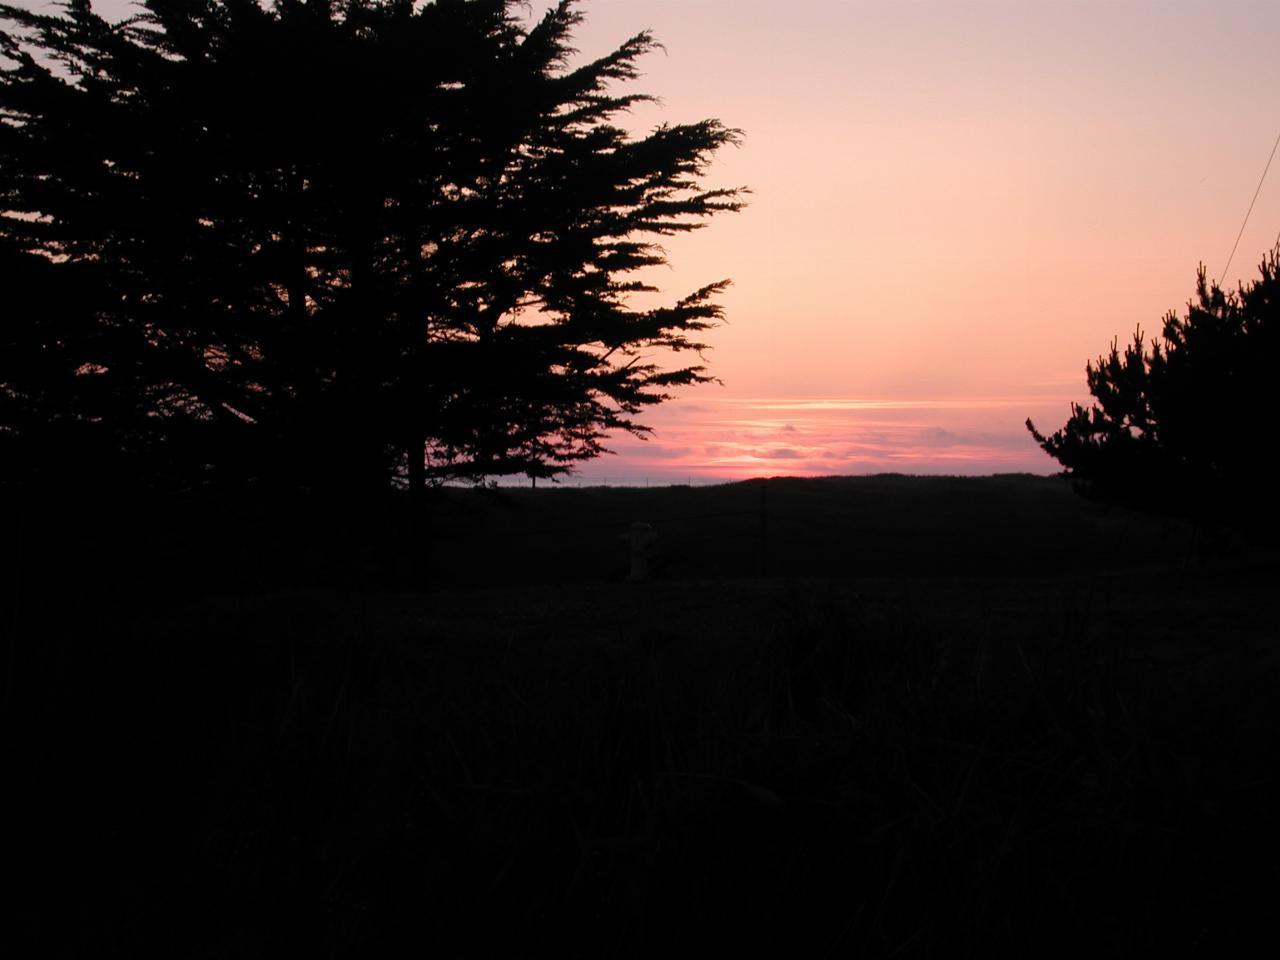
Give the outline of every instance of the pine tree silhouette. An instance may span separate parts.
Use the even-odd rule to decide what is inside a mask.
[[[1260,279],[1231,293],[1208,281],[1202,266],[1198,273],[1196,294],[1183,317],[1171,312],[1164,320],[1161,336],[1148,345],[1140,329],[1123,352],[1114,342],[1109,354],[1086,366],[1088,387],[1096,401],[1087,408],[1075,404],[1066,426],[1046,437],[1028,420],[1026,425],[1046,452],[1059,461],[1085,494],[1164,512],[1199,517],[1209,514],[1257,523],[1270,513],[1260,509],[1269,493],[1270,449],[1266,439],[1273,430],[1278,404],[1271,382],[1278,358],[1277,331],[1280,320],[1280,251],[1277,247],[1260,266]]]
[[[666,261],[658,239],[697,228],[714,214],[740,209],[744,191],[699,186],[711,156],[739,135],[715,120],[662,127],[633,138],[612,120],[647,97],[610,91],[637,76],[635,62],[656,44],[645,32],[594,62],[570,66],[578,3],[565,0],[529,27],[511,0],[292,2],[147,0],[139,17],[112,25],[77,0],[51,15],[0,5],[0,115],[0,258],[7,277],[7,333],[0,351],[0,433],[11,474],[48,476],[116,463],[124,473],[156,483],[211,484],[255,478],[355,492],[385,489],[398,474],[413,483],[520,473],[551,477],[600,452],[609,430],[645,431],[635,416],[677,387],[711,379],[700,363],[664,367],[651,357],[699,351],[698,335],[722,317],[716,297],[728,281],[709,284],[662,308],[632,308],[629,295],[649,289],[634,272]]]

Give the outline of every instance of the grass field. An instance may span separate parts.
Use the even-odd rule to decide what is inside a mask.
[[[1055,479],[876,478],[768,481],[727,487],[636,490],[442,491],[432,508],[425,559],[413,570],[393,512],[362,552],[288,543],[289,524],[240,505],[195,537],[162,516],[122,547],[108,525],[77,533],[59,555],[29,533],[27,579],[12,619],[6,731],[9,871],[23,881],[9,930],[40,938],[43,956],[128,953],[154,944],[177,956],[366,955],[648,957],[682,947],[742,955],[916,957],[1224,955],[1267,926],[1280,882],[1275,551],[1224,539],[1190,552],[1187,526],[1087,504]],[[625,529],[633,521],[652,522],[660,537],[653,582],[629,583]],[[98,570],[98,578],[50,585],[55,570]]]

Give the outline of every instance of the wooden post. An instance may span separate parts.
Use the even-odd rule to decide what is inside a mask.
[[[758,561],[758,576],[765,576],[767,568],[767,480],[762,479],[760,483],[759,528]]]
[[[632,522],[628,533],[622,536],[630,542],[630,574],[628,578],[629,582],[643,582],[649,580],[649,561],[653,557],[657,542],[657,534],[651,524],[640,522]]]
[[[13,549],[14,571],[12,585],[13,595],[10,613],[8,655],[6,670],[4,697],[6,708],[12,703],[14,684],[14,676],[17,670],[17,636],[19,628],[23,586],[22,577],[24,562],[25,534],[25,511],[19,506],[16,512],[16,526]]]
[[[426,577],[428,544],[425,468],[425,439],[415,438],[408,445],[406,454],[407,458],[409,493],[409,538],[407,563],[409,580],[413,588],[422,589]]]

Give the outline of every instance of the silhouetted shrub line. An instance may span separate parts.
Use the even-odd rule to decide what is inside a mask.
[[[73,488],[81,482],[173,492],[308,487],[359,526],[371,499],[394,488],[517,475],[551,478],[603,452],[610,432],[647,433],[639,416],[680,387],[709,382],[700,336],[721,321],[721,279],[649,308],[633,306],[632,295],[659,292],[640,276],[668,260],[660,238],[690,232],[744,205],[746,189],[701,185],[716,152],[740,142],[741,132],[713,119],[665,125],[634,137],[616,123],[620,114],[653,98],[617,89],[639,77],[638,61],[659,45],[646,31],[590,62],[576,61],[571,36],[584,17],[576,0],[555,3],[534,22],[515,0],[177,3],[145,0],[134,16],[113,24],[79,1],[40,11],[0,3],[0,110],[5,117],[0,155],[6,211],[0,212],[0,250],[8,333],[0,345],[0,483]]]
[[[1183,317],[1171,312],[1164,318],[1161,334],[1148,345],[1140,328],[1123,352],[1114,341],[1109,353],[1086,365],[1087,386],[1094,399],[1089,407],[1072,404],[1072,416],[1063,428],[1046,437],[1028,420],[1026,425],[1046,452],[1059,461],[1080,491],[1089,496],[1197,520],[1197,536],[1224,537],[1214,525],[1227,524],[1239,535],[1268,537],[1275,530],[1269,447],[1264,441],[1280,412],[1280,404],[1269,385],[1280,354],[1277,336],[1280,283],[1280,250],[1279,246],[1261,262],[1259,279],[1232,292],[1208,281],[1202,266],[1197,275],[1196,292]]]

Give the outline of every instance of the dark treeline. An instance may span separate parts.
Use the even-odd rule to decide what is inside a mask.
[[[20,585],[23,605],[55,610],[70,600],[134,609],[180,605],[205,595],[256,597],[297,590],[399,592],[621,583],[631,575],[628,531],[635,522],[647,525],[655,537],[648,569],[656,580],[692,582],[761,577],[945,577],[998,576],[1018,579],[1174,567],[1245,549],[1238,535],[1196,533],[1189,523],[1082,500],[1061,479],[1017,475],[977,478],[884,476],[856,478],[779,478],[705,487],[594,489],[432,488],[425,519],[415,514],[407,492],[389,494],[356,538],[333,523],[333,516],[295,495],[233,498],[212,494],[156,502],[148,497],[87,494],[55,504],[40,500],[17,504],[10,551],[0,564],[7,585]]]
[[[643,33],[596,61],[571,66],[570,32],[580,18],[575,2],[563,2],[527,28],[509,1],[184,3],[154,0],[124,23],[107,23],[78,1],[46,14],[0,6],[0,246],[5,332],[0,348],[0,460],[8,486],[173,491],[310,488],[350,504],[367,502],[391,487],[517,473],[552,476],[599,452],[607,430],[645,430],[634,416],[676,387],[709,379],[700,364],[658,367],[653,355],[698,350],[697,334],[719,319],[715,282],[663,307],[634,309],[627,296],[647,288],[631,274],[665,261],[657,240],[740,206],[740,190],[705,190],[697,183],[711,156],[738,135],[715,120],[669,126],[634,139],[611,122],[645,96],[610,89],[637,76],[636,60],[655,46]]]
[[[1280,405],[1272,380],[1280,355],[1280,252],[1279,247],[1260,264],[1260,278],[1232,292],[1208,281],[1203,266],[1197,276],[1196,291],[1183,316],[1171,311],[1163,320],[1160,334],[1148,344],[1140,327],[1123,351],[1114,341],[1109,353],[1086,365],[1086,382],[1094,400],[1087,408],[1074,404],[1067,425],[1046,437],[1028,420],[1027,426],[1045,451],[1060,462],[1081,492],[1090,497],[1209,522],[1225,523],[1244,531],[1266,530],[1269,536],[1277,527],[1270,437],[1280,414]]]

